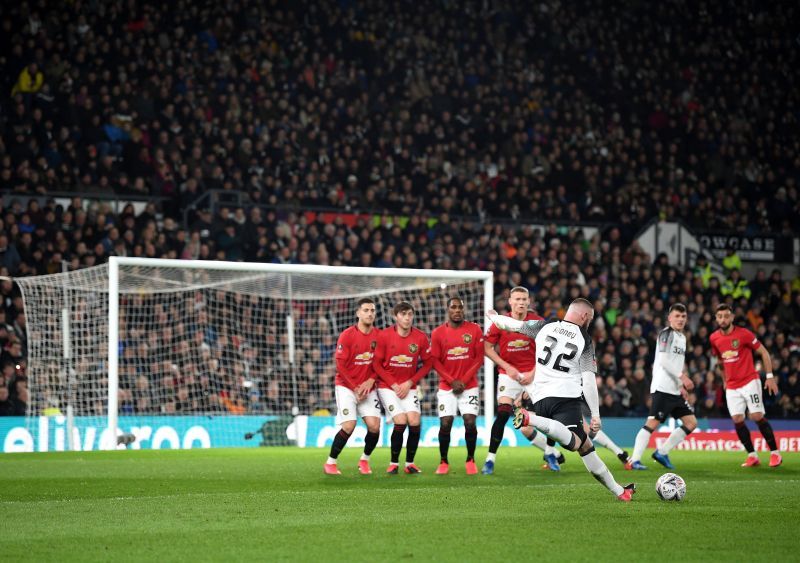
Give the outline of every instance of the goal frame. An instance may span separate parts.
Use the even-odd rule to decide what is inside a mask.
[[[293,274],[316,274],[328,276],[368,276],[406,278],[431,278],[477,280],[483,282],[484,313],[492,308],[494,302],[493,271],[463,271],[432,269],[357,267],[312,265],[190,260],[110,256],[108,263],[108,396],[107,401],[108,429],[112,437],[118,433],[119,344],[119,305],[120,301],[119,276],[121,266],[159,267],[198,270],[214,270]],[[490,431],[494,418],[495,385],[494,380],[494,363],[485,356],[483,369],[484,419],[486,430]],[[489,328],[490,322],[484,315],[482,324],[478,318],[473,321],[483,326],[484,332]],[[288,307],[287,327],[292,327],[292,308]],[[293,348],[292,333],[289,329],[289,347]]]

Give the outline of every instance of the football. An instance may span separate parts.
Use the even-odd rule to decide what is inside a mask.
[[[660,499],[667,501],[681,501],[684,497],[686,493],[686,483],[681,477],[673,473],[665,473],[659,477],[656,483],[656,491]]]

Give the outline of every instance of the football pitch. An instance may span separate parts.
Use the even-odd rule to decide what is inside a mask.
[[[4,561],[236,560],[371,561],[408,560],[467,561],[486,560],[690,560],[800,560],[800,454],[785,454],[782,468],[766,467],[767,454],[761,453],[762,467],[741,469],[742,453],[704,452],[672,452],[677,471],[687,482],[687,497],[680,503],[660,501],[653,486],[662,471],[653,461],[646,472],[624,471],[619,461],[606,449],[599,452],[620,483],[636,482],[638,491],[630,505],[618,501],[586,472],[577,454],[569,454],[560,474],[541,469],[541,451],[529,448],[500,448],[495,476],[465,476],[463,463],[464,447],[451,450],[451,475],[433,475],[438,459],[437,449],[421,448],[417,460],[423,475],[384,475],[389,450],[379,448],[373,456],[373,476],[360,476],[355,468],[360,451],[349,448],[340,457],[341,476],[325,476],[321,470],[328,450],[284,448],[29,454],[7,454],[0,460],[0,527],[3,531],[0,552]],[[483,447],[476,458],[481,463],[486,453]]]

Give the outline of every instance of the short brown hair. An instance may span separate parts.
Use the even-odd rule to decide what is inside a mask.
[[[676,303],[671,306],[670,307],[668,312],[671,313],[674,311],[676,311],[680,313],[684,313],[688,312],[686,306],[682,303]]]
[[[375,301],[371,298],[365,297],[366,298],[361,298],[357,303],[357,309],[359,309],[362,305],[366,304],[370,304],[375,305]]]
[[[414,308],[409,302],[405,301],[401,301],[395,305],[392,312],[395,316],[399,314],[409,310],[415,312]]]
[[[522,286],[514,286],[510,291],[511,294],[516,293],[524,293],[527,295],[531,294],[530,293],[528,289]]]
[[[719,312],[727,310],[728,311],[733,312],[731,307],[730,305],[726,303],[721,303],[723,304],[718,305],[715,312]]]

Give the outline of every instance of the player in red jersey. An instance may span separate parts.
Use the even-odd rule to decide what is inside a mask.
[[[431,341],[431,353],[434,363],[434,367],[439,375],[439,389],[437,396],[440,421],[439,442],[441,462],[435,474],[446,474],[449,470],[448,453],[453,420],[458,411],[461,415],[464,422],[467,451],[466,473],[472,475],[478,471],[474,461],[474,456],[477,440],[476,419],[479,413],[479,388],[477,373],[484,360],[483,332],[478,324],[464,320],[464,303],[460,297],[450,297],[448,301],[448,321],[433,330]]]
[[[379,400],[375,387],[375,375],[372,364],[373,355],[377,346],[378,330],[374,328],[375,312],[375,304],[372,299],[364,298],[357,302],[356,316],[358,320],[356,324],[344,330],[338,338],[335,357],[336,361],[335,392],[337,407],[337,422],[341,425],[341,429],[334,438],[328,459],[324,466],[324,473],[329,474],[340,474],[337,464],[337,459],[355,428],[358,416],[361,416],[367,428],[364,451],[359,462],[359,471],[363,474],[371,474],[369,458],[379,439],[381,413]]]
[[[749,430],[745,422],[745,412],[749,410],[749,416],[758,426],[771,451],[769,466],[774,467],[781,465],[782,459],[772,428],[765,416],[759,375],[754,366],[752,352],[755,351],[759,356],[766,372],[766,381],[764,387],[773,395],[777,392],[778,386],[772,372],[771,359],[768,352],[751,331],[733,324],[734,317],[731,307],[726,304],[720,304],[716,311],[716,321],[720,328],[710,335],[711,351],[719,360],[723,368],[727,405],[738,436],[748,453],[748,456],[742,467],[758,466],[760,462],[754,449]]]
[[[430,353],[430,347],[427,336],[421,331],[413,326],[415,311],[410,303],[402,301],[392,309],[396,324],[381,331],[373,361],[373,367],[378,377],[378,395],[388,415],[394,421],[394,427],[391,437],[391,461],[386,473],[397,474],[405,429],[407,425],[409,432],[406,451],[405,473],[414,474],[422,472],[414,463],[414,459],[421,435],[419,399],[417,392],[417,384],[430,370],[433,363]]]
[[[496,454],[502,440],[507,422],[513,414],[514,402],[524,391],[524,385],[530,384],[533,380],[536,361],[535,341],[523,334],[503,331],[492,325],[486,335],[484,344],[485,354],[498,366],[497,395],[498,408],[496,418],[492,427],[488,454],[482,470],[482,474],[493,474],[494,470]],[[526,288],[519,286],[510,291],[508,302],[510,309],[509,317],[519,320],[542,320],[542,317],[530,311],[530,295]],[[546,437],[531,427],[524,427],[521,431],[532,443],[545,451],[545,455],[552,455],[553,463],[558,467],[558,453],[552,445],[548,446]]]

